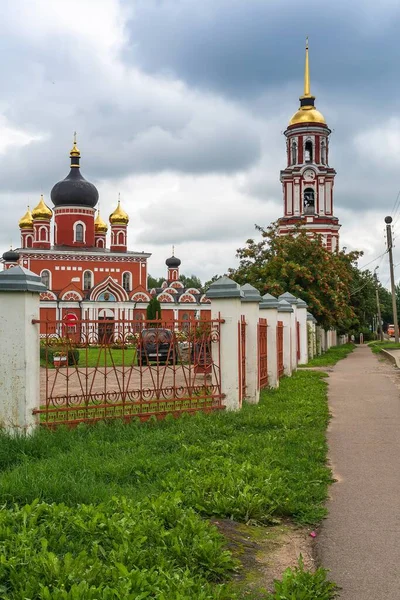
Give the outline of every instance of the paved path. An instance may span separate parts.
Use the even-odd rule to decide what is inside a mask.
[[[333,415],[328,434],[331,462],[337,482],[331,488],[331,498],[328,504],[329,515],[322,527],[318,537],[317,548],[322,564],[331,570],[330,577],[342,587],[340,600],[400,600],[400,373],[388,360],[383,361],[367,347],[358,347],[352,354],[337,364],[329,378],[329,396],[330,408]]]

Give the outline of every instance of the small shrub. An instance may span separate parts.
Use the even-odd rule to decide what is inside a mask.
[[[338,596],[338,589],[335,584],[327,580],[327,572],[324,568],[319,568],[314,572],[305,572],[302,557],[300,557],[298,566],[294,569],[289,568],[285,571],[281,581],[275,581],[275,586],[274,593],[266,597],[266,600],[331,600]]]

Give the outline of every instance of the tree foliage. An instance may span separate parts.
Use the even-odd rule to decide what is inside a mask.
[[[147,320],[150,320],[161,319],[161,305],[159,301],[156,297],[152,297],[149,303],[146,310],[146,314]]]
[[[229,269],[229,276],[241,284],[250,283],[264,294],[268,292],[276,296],[288,291],[306,301],[310,311],[324,328],[335,327],[346,330],[358,319],[357,310],[363,311],[361,297],[357,295],[364,284],[370,284],[367,276],[365,281],[355,265],[362,253],[356,251],[347,253],[343,251],[332,253],[325,248],[318,237],[309,237],[300,226],[294,230],[293,235],[279,236],[275,223],[266,228],[256,226],[262,237],[261,241],[248,240],[245,247],[238,249],[237,255],[241,261],[237,269]]]

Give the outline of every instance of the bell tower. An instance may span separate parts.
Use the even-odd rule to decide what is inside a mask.
[[[284,207],[284,216],[278,220],[278,230],[280,235],[285,235],[290,233],[296,225],[301,224],[307,231],[308,235],[320,235],[323,244],[333,252],[339,248],[339,233],[340,225],[333,212],[333,189],[336,172],[329,164],[329,136],[331,132],[327,125],[324,117],[315,107],[315,97],[311,94],[310,87],[309,52],[307,37],[306,44],[304,83],[304,93],[300,98],[300,107],[290,121],[284,134],[286,138],[287,162],[286,168],[281,171],[280,178],[283,187]]]

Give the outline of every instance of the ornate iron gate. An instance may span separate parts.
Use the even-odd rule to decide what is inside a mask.
[[[242,407],[242,402],[246,395],[246,321],[244,315],[241,315],[241,319],[238,323],[238,358],[239,380],[239,403]]]
[[[259,390],[268,386],[268,372],[267,349],[267,319],[263,318],[260,318],[258,324],[258,374]]]
[[[279,378],[283,376],[284,372],[283,348],[283,322],[278,320],[277,325],[277,353],[278,375]]]
[[[84,320],[75,322],[73,327],[64,321],[34,321],[41,329],[41,405],[37,412],[42,425],[53,426],[61,423],[74,424],[112,418],[129,419],[136,416],[145,421],[153,414],[160,418],[168,414],[205,410],[224,409],[220,370],[220,326],[223,321],[219,318],[212,320],[193,320],[182,322],[174,320],[165,321],[101,320]]]

